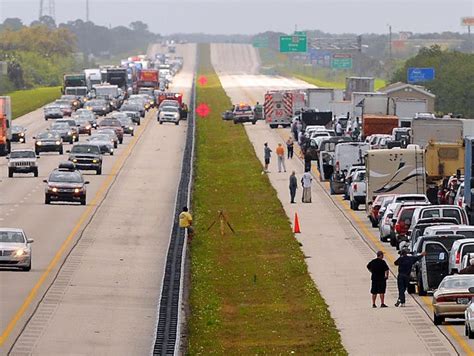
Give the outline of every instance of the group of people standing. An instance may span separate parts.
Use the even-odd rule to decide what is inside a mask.
[[[306,168],[305,172],[301,178],[301,182],[303,190],[302,197],[302,203],[311,203],[311,196],[312,176],[310,170]],[[285,150],[282,144],[280,142],[275,150],[277,157],[278,173],[286,172],[285,157]],[[298,184],[295,170],[291,172],[289,179],[290,203],[295,203],[296,192],[298,188]],[[269,173],[269,168],[272,152],[273,152],[266,142],[264,145],[264,158],[265,168],[263,173]],[[294,139],[290,136],[286,142],[287,149],[287,153],[286,155],[287,159],[292,159],[294,154]]]

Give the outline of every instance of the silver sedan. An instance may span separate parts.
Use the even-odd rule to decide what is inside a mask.
[[[23,230],[16,228],[0,228],[0,267],[19,268],[25,271],[29,271],[31,268],[31,260],[32,256],[30,244],[34,241],[27,238]]]

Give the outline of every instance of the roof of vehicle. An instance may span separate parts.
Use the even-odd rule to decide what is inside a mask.
[[[13,149],[9,152],[11,153],[16,152],[35,152],[35,150],[31,148],[24,148],[20,149]]]
[[[418,220],[414,228],[421,226],[436,224],[445,224],[447,223],[456,225],[454,224],[458,223],[456,218],[448,217],[438,217],[436,218],[425,218]]]
[[[24,230],[20,228],[14,228],[4,227],[0,227],[0,231],[7,232],[19,232],[24,233]]]
[[[76,171],[76,165],[72,162],[67,161],[63,162],[60,162],[57,169],[53,170],[53,173],[55,170],[66,171]]]
[[[449,225],[435,226],[429,228],[434,231],[443,230],[449,229],[455,231],[474,231],[474,226],[467,225],[463,224],[459,225],[451,224]]]

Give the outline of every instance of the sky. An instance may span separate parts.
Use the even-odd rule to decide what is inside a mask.
[[[446,31],[467,32],[461,25],[461,17],[474,15],[474,0],[285,0],[208,0],[204,1],[192,0],[89,0],[90,18],[94,23],[107,26],[127,25],[133,21],[140,20],[148,24],[151,31],[162,34],[182,33],[237,34],[253,34],[269,30],[291,33],[297,25],[298,30],[317,29],[332,33],[386,33],[390,24],[394,32],[402,31],[423,32],[441,32]],[[40,0],[0,0],[0,22],[9,17],[20,17],[27,25],[38,17]],[[55,0],[56,23],[60,23],[79,18],[85,19],[85,0]],[[52,0],[42,0],[46,3]]]

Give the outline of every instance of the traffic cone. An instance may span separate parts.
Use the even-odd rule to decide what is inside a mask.
[[[296,212],[295,214],[294,223],[294,233],[301,233],[299,222],[298,216]]]

